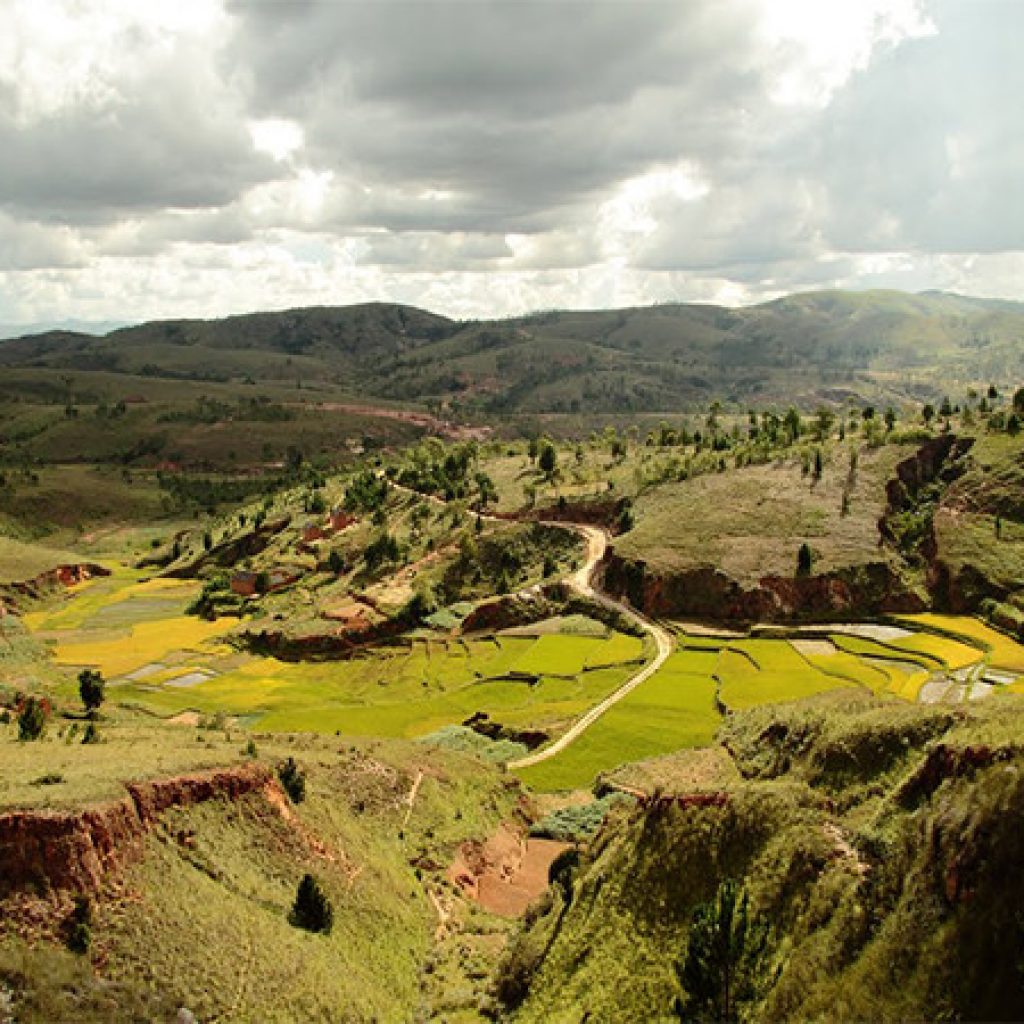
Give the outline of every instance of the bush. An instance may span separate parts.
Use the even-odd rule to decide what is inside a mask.
[[[66,939],[66,947],[73,952],[83,955],[87,953],[91,945],[92,906],[87,896],[80,895],[75,897],[74,906],[67,922]]]
[[[329,934],[333,926],[333,910],[328,897],[314,877],[306,873],[299,884],[295,900],[288,920],[292,925],[314,933]]]
[[[18,715],[19,740],[23,742],[39,740],[43,735],[50,710],[48,702],[34,697],[26,697],[22,703]]]
[[[88,745],[97,744],[101,742],[99,731],[94,722],[88,722],[81,741],[83,745]]]
[[[302,802],[305,797],[306,779],[305,774],[290,755],[286,760],[277,767],[277,773],[282,786],[293,803],[297,804]]]

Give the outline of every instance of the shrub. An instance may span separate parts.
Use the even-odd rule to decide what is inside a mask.
[[[91,943],[92,908],[89,898],[83,895],[75,896],[73,909],[67,921],[66,944],[68,949],[76,953],[84,955],[89,950]]]
[[[47,701],[30,696],[23,700],[18,715],[19,740],[24,742],[38,740],[43,735],[50,709]]]
[[[83,745],[88,745],[97,744],[101,742],[99,731],[94,722],[88,722],[81,741]]]
[[[292,925],[314,933],[329,934],[333,926],[333,910],[329,899],[312,874],[306,873],[299,884],[295,900],[288,920]]]
[[[306,779],[304,771],[298,766],[293,757],[289,756],[286,761],[282,762],[277,769],[277,773],[282,786],[293,803],[301,803],[305,797]]]

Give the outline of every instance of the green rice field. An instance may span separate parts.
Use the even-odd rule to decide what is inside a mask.
[[[63,604],[25,617],[25,625],[51,648],[51,658],[65,674],[62,695],[74,700],[78,666],[98,666],[108,679],[108,700],[163,716],[223,714],[259,731],[339,733],[345,735],[419,737],[482,712],[511,728],[544,730],[553,737],[629,679],[651,654],[641,639],[608,630],[596,623],[557,619],[487,637],[425,636],[378,648],[348,660],[293,663],[241,652],[230,646],[231,618],[209,623],[182,613],[196,591],[195,583],[144,579],[125,570],[80,586]],[[838,632],[788,638],[694,636],[677,627],[677,649],[660,671],[612,707],[564,752],[519,774],[539,790],[586,787],[601,773],[618,765],[712,743],[723,713],[802,698],[833,689],[859,687],[912,701],[933,674],[991,665],[1005,670],[1024,669],[1024,648],[972,618],[921,615],[906,623],[921,630],[887,640]]]

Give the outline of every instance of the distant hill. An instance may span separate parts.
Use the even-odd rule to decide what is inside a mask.
[[[456,403],[482,415],[530,412],[658,412],[702,405],[713,399],[741,407],[793,401],[808,408],[822,401],[914,402],[992,381],[1005,386],[1024,377],[1024,304],[934,292],[921,293],[825,291],[795,295],[747,308],[678,304],[590,312],[553,311],[504,320],[460,322],[408,306],[375,303],[344,307],[317,307],[204,320],[155,321],[98,335],[59,330],[0,342],[0,366],[43,371],[100,371],[147,377],[231,381],[324,381],[372,397],[419,403]]]

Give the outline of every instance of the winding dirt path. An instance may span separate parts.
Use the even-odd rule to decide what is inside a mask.
[[[582,567],[565,581],[586,596],[636,621],[646,633],[652,637],[656,646],[656,654],[653,660],[632,676],[616,690],[580,718],[555,742],[523,758],[508,763],[509,769],[523,768],[540,763],[562,752],[612,707],[661,668],[673,650],[674,641],[668,632],[627,605],[596,589],[593,583],[593,575],[607,548],[608,538],[604,531],[588,525],[568,523],[558,523],[582,533],[587,545],[587,557]]]

